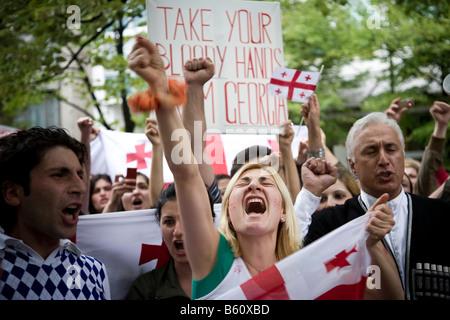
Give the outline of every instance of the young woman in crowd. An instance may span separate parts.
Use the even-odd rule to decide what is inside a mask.
[[[338,170],[338,174],[336,182],[322,192],[321,197],[320,203],[317,209],[317,211],[321,210],[327,207],[343,204],[349,199],[360,194],[360,189],[359,185],[357,181],[354,177],[341,163],[337,163],[336,166]]]
[[[92,214],[98,213],[102,213],[111,196],[112,188],[112,182],[110,176],[107,174],[97,174],[91,177],[90,184],[90,192],[89,213]]]

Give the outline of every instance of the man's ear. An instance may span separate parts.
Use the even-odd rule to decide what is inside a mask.
[[[350,169],[354,175],[355,176],[357,177],[357,174],[354,162],[350,159],[348,159],[348,161]]]
[[[11,206],[19,206],[21,202],[21,196],[19,195],[23,194],[23,187],[18,184],[14,183],[10,181],[4,181],[2,185],[2,195],[4,199],[5,203]]]

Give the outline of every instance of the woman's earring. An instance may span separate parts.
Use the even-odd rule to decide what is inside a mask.
[[[285,217],[281,217],[281,221],[283,224],[286,220]]]

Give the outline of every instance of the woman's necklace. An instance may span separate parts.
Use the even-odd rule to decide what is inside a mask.
[[[262,269],[255,266],[250,263],[246,260],[245,260],[241,257],[244,262],[256,270],[260,273],[264,271],[266,269]]]

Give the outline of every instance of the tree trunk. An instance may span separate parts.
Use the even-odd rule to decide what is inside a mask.
[[[133,132],[135,127],[135,123],[131,118],[131,114],[128,106],[127,99],[127,93],[126,89],[122,89],[120,94],[122,102],[121,105],[125,126],[125,132]],[[118,23],[119,23],[118,27],[116,30],[116,44],[117,54],[123,56],[123,32],[125,28],[122,21],[122,15],[123,14],[119,13]],[[125,79],[125,71],[121,69],[119,71],[119,79]]]
[[[393,61],[393,56],[395,51],[391,50],[389,50],[389,73],[390,87],[391,93],[395,93],[395,67]]]

